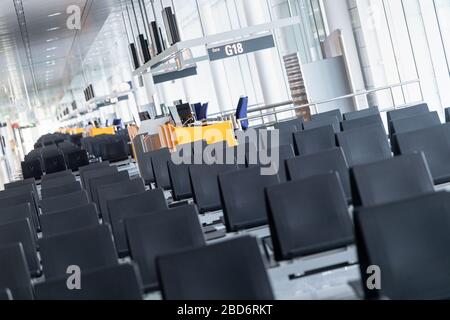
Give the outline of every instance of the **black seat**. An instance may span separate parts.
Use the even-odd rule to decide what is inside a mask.
[[[166,148],[165,148],[158,150],[144,153],[139,159],[138,157],[138,163],[140,174],[146,185],[150,185],[150,184],[155,182],[154,169],[153,171],[152,161],[152,157],[157,155],[160,154],[170,154],[170,151]]]
[[[350,178],[348,165],[344,155],[342,149],[338,148],[334,148],[311,155],[293,158],[286,161],[287,170],[288,172],[289,180],[293,181],[305,179],[317,175],[325,174],[331,172],[338,172],[347,200],[350,201],[352,197],[351,192]]]
[[[193,165],[189,167],[190,176],[194,201],[197,205],[201,213],[212,211],[220,210],[222,206],[220,196],[218,181],[218,175],[221,173],[237,170],[237,166],[233,165],[221,165],[216,164],[212,165]]]
[[[0,246],[4,246],[19,243],[21,243],[24,251],[27,262],[28,267],[30,272],[32,276],[38,276],[40,273],[40,267],[38,258],[37,253],[36,240],[36,236],[32,234],[32,230],[31,225],[29,220],[22,220],[0,225]]]
[[[72,208],[67,210],[48,213],[40,217],[42,232],[43,236],[47,237],[59,234],[66,233],[99,225],[99,221],[97,209],[93,203]]]
[[[370,107],[362,110],[345,113],[343,116],[344,121],[353,120],[366,117],[375,115],[380,114],[379,109],[378,107]]]
[[[267,188],[267,196],[269,208],[269,219],[275,256],[277,260],[286,260],[328,251],[347,246],[353,243],[353,227],[350,218],[344,192],[337,173],[334,172]]]
[[[415,197],[424,194],[434,192],[434,186],[430,171],[424,157],[423,153],[416,153],[396,157],[391,159],[356,167],[351,170],[351,175],[354,206],[373,206]]]
[[[123,171],[114,174],[98,177],[90,179],[91,197],[94,203],[99,204],[98,194],[98,190],[101,186],[113,184],[121,182],[125,182],[130,181],[130,177],[128,171]]]
[[[32,215],[32,221],[29,221],[34,225],[36,230],[40,229],[38,214],[38,210],[35,204],[36,202],[33,192],[24,192],[14,189],[7,190],[0,192],[0,210],[3,208],[15,207],[15,206],[23,204],[30,204],[31,213]]]
[[[89,165],[89,158],[87,153],[86,150],[77,149],[75,150],[68,151],[66,155],[65,153],[65,158],[67,163],[67,167],[72,170],[74,171],[78,171],[80,167],[84,166]]]
[[[41,183],[42,190],[43,189],[58,188],[62,186],[76,182],[76,178],[73,174],[69,174],[69,175],[60,176],[45,180],[43,179]]]
[[[450,124],[446,124],[411,132],[395,135],[398,151],[401,154],[407,154],[415,152],[423,152],[427,161],[429,167],[435,184],[442,184],[450,181],[450,165],[448,159],[450,159],[450,137],[447,132],[450,128]]]
[[[381,125],[373,125],[369,126],[342,132],[337,134],[337,138],[339,146],[342,147],[347,160],[350,167],[388,159],[392,157],[392,154],[387,136],[384,129]]]
[[[130,256],[138,265],[140,269],[144,285],[147,290],[155,290],[159,288],[156,270],[156,263],[155,259],[160,255],[174,253],[183,250],[204,246],[205,244],[204,235],[199,223],[197,208],[193,205],[188,205],[143,216],[128,218],[125,221],[126,232],[130,249]]]
[[[448,256],[448,249],[450,245],[450,235],[448,231],[450,227],[450,199],[448,193],[443,192],[379,206],[358,209],[355,213],[355,224],[357,239],[358,252],[363,284],[367,283],[367,279],[371,274],[367,272],[369,266],[378,266],[381,271],[381,290],[369,290],[363,285],[367,298],[386,298],[394,300],[429,300],[443,299],[448,300],[450,296],[450,277],[448,271],[450,267],[450,260]]]
[[[306,130],[294,134],[294,138],[295,144],[296,154],[301,156],[313,154],[319,152],[336,147],[336,139],[335,132],[332,126],[328,125],[330,126],[325,126],[314,129]]]
[[[25,159],[25,161],[21,162],[21,166],[23,178],[26,179],[30,178],[34,178],[38,180],[42,178],[43,172],[41,161],[38,159]]]
[[[120,256],[126,255],[129,251],[125,231],[124,221],[126,218],[150,214],[150,213],[168,209],[163,190],[161,189],[157,189],[121,198],[108,201],[108,207],[110,222],[114,236],[117,249]]]
[[[42,181],[50,180],[52,179],[59,178],[67,176],[73,176],[73,172],[70,170],[66,170],[64,171],[57,172],[55,173],[47,174],[42,177]]]
[[[299,131],[295,126],[290,126],[292,127],[286,127],[279,129],[279,139],[278,144],[279,146],[283,146],[287,145],[292,146],[294,145],[294,134]],[[276,146],[275,145],[270,136],[269,139],[267,139],[268,144],[268,148],[272,148]]]
[[[42,199],[45,199],[55,197],[72,193],[79,191],[83,190],[82,189],[80,182],[76,181],[71,183],[65,184],[58,187],[44,188],[43,187],[41,191]]]
[[[36,182],[35,178],[29,178],[27,179],[16,181],[10,183],[6,183],[4,186],[5,190],[13,189],[19,187],[19,188],[25,185],[32,185],[35,193],[35,196],[38,195],[36,186]]]
[[[90,164],[86,166],[83,166],[79,168],[80,179],[83,186],[85,185],[84,178],[85,173],[92,170],[96,170],[102,168],[108,167],[110,166],[110,162],[108,161],[104,161],[102,162],[98,162]]]
[[[115,174],[119,172],[117,167],[103,167],[105,168],[100,168],[96,170],[93,170],[85,172],[84,177],[84,189],[87,191],[89,199],[92,201],[91,195],[90,180],[95,178],[102,177]]]
[[[305,122],[303,125],[304,130],[308,130],[320,128],[325,126],[329,126],[331,125],[335,133],[337,133],[341,131],[340,125],[340,121],[338,117],[334,116],[335,117],[326,117]]]
[[[384,127],[384,125],[380,114],[374,114],[376,115],[372,115],[365,117],[359,118],[352,120],[347,120],[342,122],[342,125],[343,131],[346,131],[365,127],[375,125],[379,125]]]
[[[241,230],[262,226],[267,224],[267,212],[265,202],[265,188],[274,185],[279,184],[279,180],[278,175],[261,175],[259,166],[252,168],[225,173],[219,175],[219,183],[225,221],[226,227],[228,232],[235,232]]]
[[[43,152],[42,156],[43,160],[44,169],[47,174],[68,170],[65,161],[64,156],[59,150],[58,153],[50,152]]]
[[[67,286],[67,275],[35,285],[35,295],[37,300],[120,300],[142,300],[142,293],[143,295],[142,285],[137,268],[132,264],[123,264],[99,269],[94,271],[82,273],[81,290],[69,290]]]
[[[302,118],[298,118],[290,120],[279,122],[274,125],[274,128],[278,130],[290,129],[294,126],[295,127],[295,131],[301,131],[303,127],[303,122],[304,122]]]
[[[174,164],[171,160],[168,163],[168,168],[171,184],[172,195],[175,201],[180,201],[180,200],[192,198],[192,188],[190,183],[189,168],[189,164]]]
[[[422,104],[417,105],[395,110],[388,112],[387,113],[388,128],[390,136],[392,137],[393,133],[394,133],[392,125],[392,121],[395,121],[406,118],[422,114],[429,113],[429,109],[427,104],[426,103],[422,103]]]
[[[145,187],[142,179],[134,179],[129,181],[106,185],[99,187],[98,192],[100,214],[105,224],[106,223],[110,223],[110,217],[107,204],[111,200],[119,198],[128,196],[133,194],[137,194],[145,192]]]
[[[170,189],[171,186],[169,173],[168,168],[168,162],[171,161],[171,155],[168,148],[166,153],[162,151],[152,156],[151,160],[154,173],[156,187],[166,190]]]
[[[441,124],[439,116],[437,112],[431,112],[429,113],[425,113],[405,118],[391,121],[391,125],[393,130],[392,134],[406,133],[407,132],[415,131],[431,127],[436,126]]]
[[[311,116],[311,119],[314,120],[319,120],[324,119],[337,117],[339,121],[342,121],[342,114],[340,110],[341,109],[335,109],[326,112],[322,112]]]
[[[75,207],[87,204],[89,203],[89,198],[88,200],[87,194],[85,190],[76,192],[56,197],[52,198],[49,198],[41,200],[40,205],[43,214],[60,211],[66,210]]]
[[[249,237],[244,237],[228,241],[157,258],[157,265],[163,297],[167,300],[270,300],[274,298],[269,280],[256,239]]]
[[[5,246],[0,246],[0,288],[8,288],[12,297],[17,300],[33,300],[33,291],[31,285],[31,279],[30,272],[28,268],[22,243],[16,243]]]
[[[18,221],[27,219],[31,222],[34,221],[30,203],[20,204],[15,206],[3,208],[0,209],[0,224],[4,224]],[[37,240],[37,230],[35,224],[31,223],[30,225],[32,230],[32,234],[36,236]]]
[[[85,229],[50,237],[45,237],[39,240],[40,250],[43,268],[43,272],[47,280],[53,278],[67,275],[67,270],[69,266],[76,265],[84,272],[118,264],[118,259],[109,226],[102,225]]]

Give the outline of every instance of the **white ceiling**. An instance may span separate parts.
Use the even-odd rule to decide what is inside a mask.
[[[48,108],[58,102],[62,97],[67,86],[75,76],[81,72],[81,62],[87,54],[92,43],[112,12],[120,10],[120,0],[0,0],[0,74],[0,116],[10,115],[13,119],[21,112],[33,112],[40,105],[44,108]],[[67,29],[66,23],[68,16],[66,10],[69,5],[78,5],[82,12],[82,27],[80,31]]]

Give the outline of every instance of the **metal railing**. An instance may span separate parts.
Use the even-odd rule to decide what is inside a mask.
[[[385,112],[408,106],[416,102],[405,103],[406,104],[396,105],[394,93],[394,89],[400,87],[402,88],[409,85],[418,84],[420,90],[421,100],[417,101],[420,102],[424,100],[420,79],[417,79],[396,84],[384,86],[351,94],[345,95],[330,99],[323,100],[301,105],[295,105],[293,100],[290,100],[282,102],[249,109],[247,118],[243,118],[238,121],[235,116],[235,111],[223,112],[218,113],[211,116],[224,120],[232,120],[235,125],[239,126],[240,121],[245,120],[254,121],[259,119],[262,121],[262,125],[272,124],[278,122],[278,114],[283,113],[294,112],[298,109],[305,108],[312,108],[311,113],[316,114],[320,112],[320,105],[321,105],[348,99],[356,99],[362,96],[366,98],[368,106],[369,104],[367,98],[369,95],[389,90],[393,104],[393,107],[384,108],[380,109],[380,112]],[[270,120],[266,122],[266,118],[270,118]],[[256,116],[252,114],[257,113]],[[287,120],[287,118],[282,120]]]

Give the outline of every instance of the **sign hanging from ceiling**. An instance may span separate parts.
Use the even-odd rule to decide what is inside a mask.
[[[214,61],[228,58],[241,55],[263,50],[275,47],[275,43],[273,35],[269,33],[269,35],[260,36],[252,38],[214,46],[208,48],[208,55],[210,61]]]

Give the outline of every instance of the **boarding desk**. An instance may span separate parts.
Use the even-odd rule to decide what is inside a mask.
[[[178,145],[192,143],[198,141],[205,140],[207,144],[211,144],[226,141],[229,146],[236,146],[237,144],[235,137],[233,125],[231,121],[225,121],[203,126],[181,127],[176,127],[171,124],[167,124],[160,127],[159,135],[163,146],[173,150]]]

